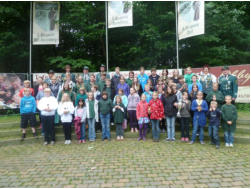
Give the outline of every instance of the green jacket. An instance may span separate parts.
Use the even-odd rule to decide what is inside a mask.
[[[98,108],[100,113],[102,114],[106,114],[110,113],[111,110],[113,106],[111,99],[107,99],[105,100],[102,98],[101,98],[98,104]]]
[[[236,77],[236,76],[229,74],[228,77],[226,77],[223,75],[222,74],[219,78],[219,89],[222,93],[225,96],[229,95],[234,98],[237,98],[238,88],[238,81]]]
[[[213,91],[213,90],[209,92],[206,97],[206,100],[209,104],[213,99],[214,94],[216,96],[216,100],[218,104],[218,108],[220,109],[222,104],[223,104],[224,100],[224,97],[221,91],[217,90],[218,91]]]
[[[222,115],[222,126],[225,132],[226,131],[231,130],[229,131],[234,132],[236,128],[237,112],[236,107],[234,105],[230,104],[231,105],[224,104],[221,109]],[[228,121],[232,121],[232,125],[228,125],[227,122]]]
[[[116,124],[122,124],[124,120],[124,118],[125,108],[123,104],[121,103],[119,106],[123,108],[123,112],[121,109],[116,108],[116,109],[114,108],[116,105],[116,103],[113,107],[114,122]]]
[[[192,79],[191,79],[194,74],[195,73],[190,73],[192,74],[185,74],[184,76],[185,82],[188,84],[186,85],[192,84]]]
[[[87,81],[85,84],[85,88],[87,92],[90,92],[91,91],[91,87],[92,87],[90,83],[90,81]],[[97,83],[94,84],[97,85]]]
[[[98,89],[101,93],[102,92],[104,88],[105,84],[105,81],[103,80],[99,80],[97,83]]]
[[[99,72],[98,74],[97,72],[96,78],[96,82],[100,81],[101,77],[101,72]],[[109,79],[110,79],[110,77],[109,73],[103,72],[106,73],[106,78]]]
[[[129,78],[125,80],[127,81],[126,82],[129,86],[131,88],[133,81]]]
[[[77,94],[77,96],[75,102],[75,106],[79,105],[78,104],[78,101],[81,99],[83,99],[84,102],[87,98],[87,95],[85,94],[79,94],[81,93]]]

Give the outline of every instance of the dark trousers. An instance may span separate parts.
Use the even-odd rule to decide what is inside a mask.
[[[124,131],[122,127],[122,123],[116,123],[116,136],[124,136]]]
[[[180,118],[181,130],[181,137],[188,138],[189,138],[189,122],[190,118],[188,117],[182,117]]]
[[[211,138],[211,142],[214,144],[219,145],[220,144],[218,132],[219,128],[219,126],[213,125],[209,125],[208,127],[209,135]]]
[[[55,141],[55,136],[54,121],[55,118],[53,114],[53,116],[42,116],[41,114],[41,121],[43,126],[44,132],[44,141],[50,142],[51,141]]]
[[[69,122],[64,122],[63,124],[62,122],[64,131],[65,139],[66,140],[71,140],[71,124],[73,123]]]
[[[149,125],[145,123],[143,124],[139,124],[139,135],[141,139],[142,137],[142,139],[146,137],[147,129],[147,125]]]
[[[130,127],[135,129],[136,128],[137,128],[138,123],[136,114],[136,110],[128,110],[129,122]]]

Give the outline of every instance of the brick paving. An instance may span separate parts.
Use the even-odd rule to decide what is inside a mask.
[[[57,142],[55,146],[43,146],[41,141],[22,144],[17,144],[0,147],[0,187],[213,187],[250,187],[250,144],[235,144],[234,148],[227,148],[222,145],[219,151],[209,144],[201,145],[197,143],[193,145],[186,144],[179,141],[173,142],[168,142],[162,141],[158,143],[154,143],[149,139],[145,142],[139,142],[135,139],[129,138],[124,141],[119,141],[112,140],[111,142],[98,140],[93,143],[79,144],[75,141],[70,145],[64,145],[62,141]]]

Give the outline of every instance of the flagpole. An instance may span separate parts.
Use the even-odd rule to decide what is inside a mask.
[[[32,76],[31,77],[32,68],[32,0],[30,3],[30,33],[29,48],[29,79],[31,82]]]
[[[176,17],[176,55],[177,65],[177,69],[179,69],[179,46],[178,31],[178,9],[177,2],[178,4],[177,0],[175,3]]]
[[[108,57],[109,53],[108,55],[108,3],[106,0],[105,5],[105,10],[106,24],[106,68],[107,72],[109,72]]]

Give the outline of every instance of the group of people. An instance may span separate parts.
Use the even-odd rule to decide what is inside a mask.
[[[156,69],[152,67],[150,76],[146,74],[144,67],[140,67],[140,74],[136,75],[133,71],[129,71],[129,77],[125,78],[120,72],[120,68],[116,66],[114,75],[110,78],[110,74],[105,71],[105,66],[101,64],[100,72],[95,75],[89,73],[89,69],[85,66],[83,70],[83,74],[76,76],[71,72],[71,68],[68,64],[65,68],[65,73],[61,75],[61,82],[50,69],[49,76],[47,79],[38,78],[37,85],[31,88],[29,80],[24,81],[24,88],[20,90],[19,94],[21,98],[20,107],[22,135],[22,141],[26,136],[26,129],[29,120],[34,137],[37,136],[35,128],[36,122],[35,114],[38,109],[40,115],[42,132],[44,133],[44,145],[55,144],[55,135],[54,126],[61,121],[63,127],[65,139],[65,144],[71,144],[71,127],[74,122],[75,132],[79,143],[86,143],[87,139],[87,127],[89,141],[96,141],[96,130],[102,130],[102,140],[111,140],[110,129],[110,125],[115,125],[116,129],[116,136],[117,140],[124,140],[124,131],[129,124],[131,132],[136,132],[140,134],[138,140],[145,140],[151,124],[153,141],[158,143],[160,136],[160,132],[167,132],[167,136],[166,141],[175,141],[175,123],[177,119],[180,124],[181,132],[180,140],[192,144],[195,142],[197,135],[199,135],[200,144],[204,144],[204,128],[209,120],[208,128],[212,144],[219,148],[220,144],[218,132],[221,124],[224,130],[225,146],[229,147],[233,147],[237,116],[235,104],[235,100],[237,96],[238,88],[237,78],[231,74],[227,66],[222,67],[222,75],[218,78],[209,72],[211,70],[206,64],[200,74],[192,73],[192,69],[189,67],[185,69],[185,75],[180,75],[179,70],[174,70],[171,78],[167,69],[162,70],[162,74],[158,75]],[[189,127],[191,117],[193,127],[191,139],[189,133]]]

